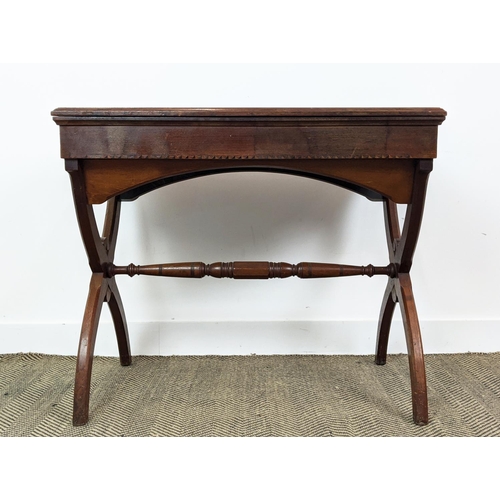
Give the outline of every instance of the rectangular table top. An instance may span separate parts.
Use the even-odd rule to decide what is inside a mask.
[[[384,158],[388,159],[433,158],[437,156],[437,127],[445,118],[446,112],[440,108],[57,108],[51,114],[61,129],[61,157],[68,159],[300,159],[343,159]]]
[[[317,119],[329,121],[352,122],[375,121],[386,122],[391,119],[400,122],[422,122],[439,124],[446,118],[446,111],[440,108],[316,108],[312,107],[282,108],[139,108],[61,108],[56,109],[51,113],[57,123],[63,124],[71,121],[80,122],[85,121],[128,120],[132,121],[139,119],[155,120],[159,119],[176,121],[185,119],[201,121],[213,120],[250,120],[254,119],[263,120],[302,120]]]

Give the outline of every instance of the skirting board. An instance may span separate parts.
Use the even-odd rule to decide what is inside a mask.
[[[377,321],[282,321],[260,322],[144,322],[128,323],[132,355],[209,355],[292,354],[374,354],[376,338]],[[421,321],[424,353],[500,352],[500,320],[441,320],[437,321]],[[77,353],[80,324],[40,324],[0,323],[0,353],[32,352],[62,355],[74,355]],[[117,356],[118,352],[112,323],[102,322],[99,327],[94,354],[104,356]],[[402,321],[393,321],[389,344],[389,353],[407,353]]]

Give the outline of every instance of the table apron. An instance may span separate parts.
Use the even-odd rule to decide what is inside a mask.
[[[116,196],[123,195],[127,198],[126,193],[145,185],[140,194],[162,186],[191,178],[222,173],[248,171],[289,174],[312,178],[349,188],[349,185],[367,190],[398,203],[406,204],[410,202],[412,193],[415,168],[418,160],[406,159],[392,159],[308,160],[166,160],[138,159],[120,160],[116,159],[100,160],[92,160],[86,159],[79,162],[83,170],[87,199],[89,204],[100,204]]]

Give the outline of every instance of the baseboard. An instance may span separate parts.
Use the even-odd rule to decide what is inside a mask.
[[[273,354],[373,354],[376,338],[377,321],[282,321],[260,322],[138,322],[129,324],[132,355],[204,355],[208,354],[225,355]],[[500,320],[421,321],[422,335],[425,353],[500,352]],[[76,324],[5,324],[0,324],[0,353],[33,352],[63,355],[75,355],[77,351],[80,325]],[[100,325],[94,354],[105,356],[117,356],[117,347],[112,323],[104,322]],[[389,353],[406,353],[406,345],[401,321],[395,321],[392,328],[389,345]]]

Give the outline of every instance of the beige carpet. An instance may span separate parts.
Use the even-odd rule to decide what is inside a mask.
[[[274,355],[270,356],[137,356],[130,367],[121,367],[116,358],[95,357],[90,404],[90,422],[84,427],[72,427],[72,405],[75,357],[28,354],[0,355],[0,436],[500,436],[500,353],[481,354],[426,355],[429,398],[430,423],[423,427],[415,426],[412,421],[408,364],[406,355],[392,355],[385,366],[374,365],[373,356]]]

